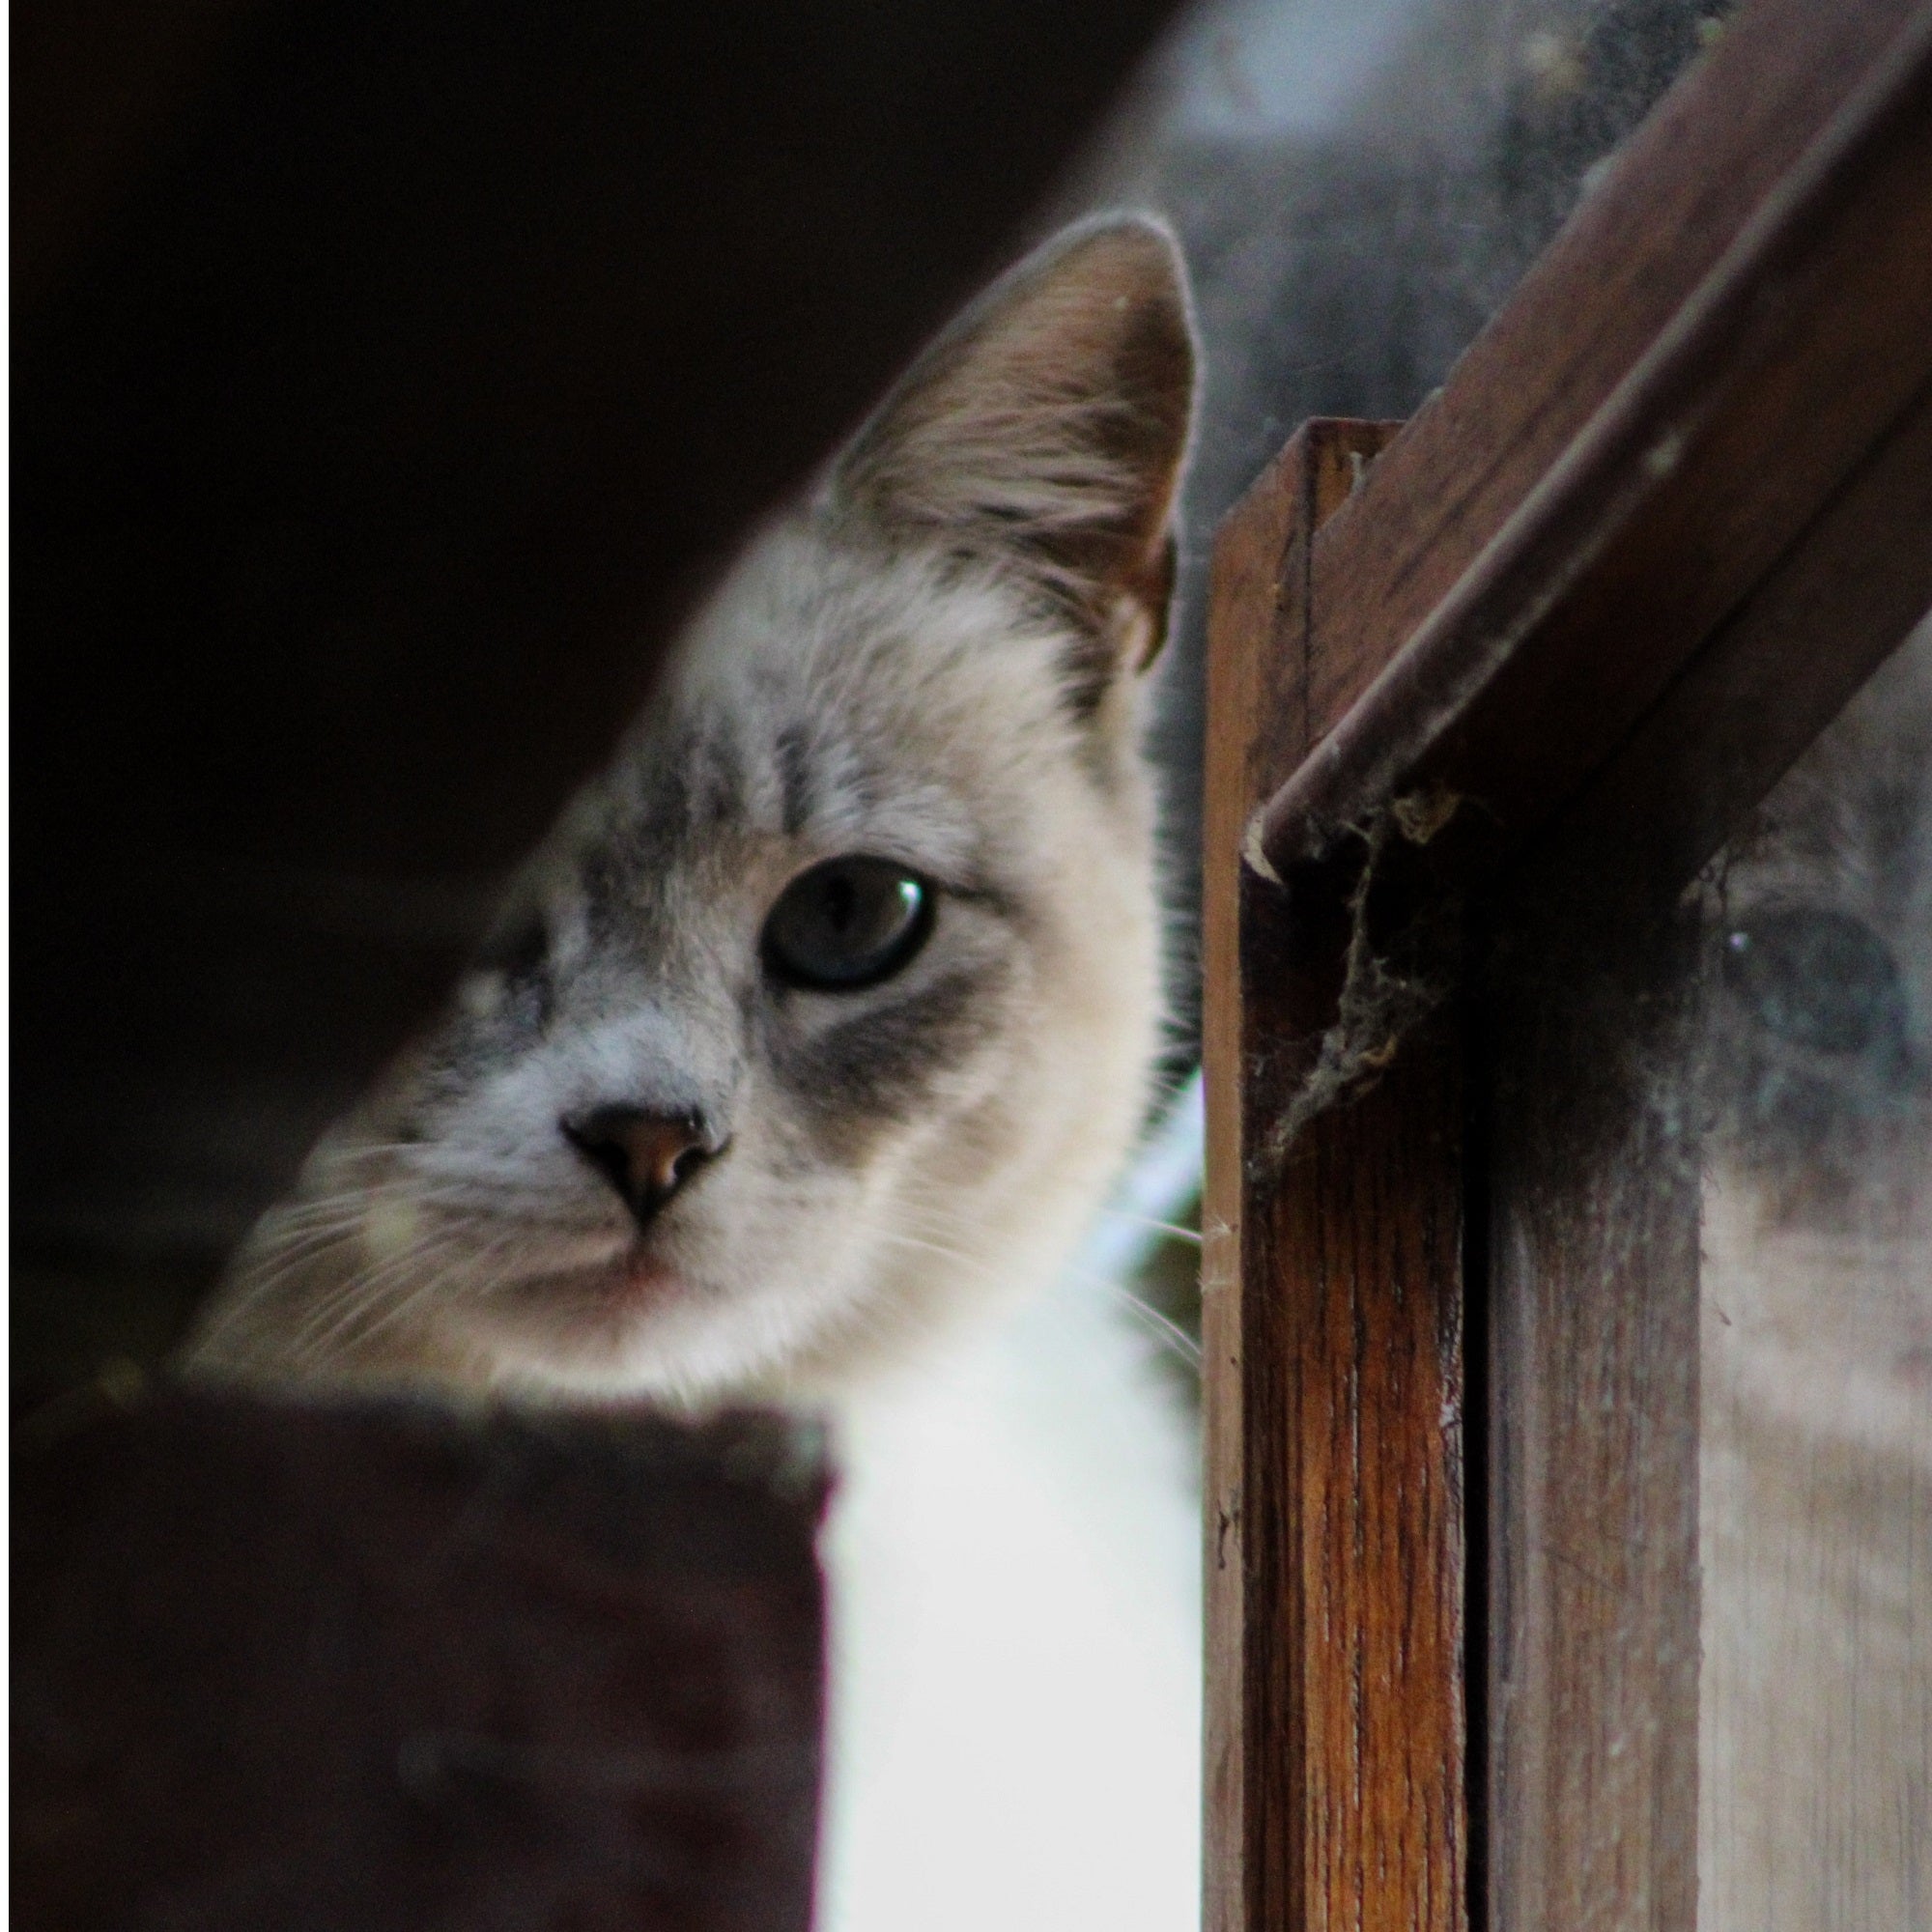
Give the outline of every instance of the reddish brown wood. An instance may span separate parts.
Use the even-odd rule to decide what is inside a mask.
[[[1308,424],[1231,518],[1218,551],[1210,629],[1207,909],[1208,1167],[1206,1346],[1209,1449],[1208,1922],[1212,1932],[1330,1925],[1449,1932],[1464,1922],[1462,1634],[1460,1073],[1454,1037],[1445,1029],[1358,1108],[1317,1121],[1282,1170],[1261,1151],[1316,1023],[1334,998],[1321,962],[1311,980],[1295,969],[1310,905],[1290,908],[1280,888],[1238,865],[1238,835],[1255,801],[1306,742],[1308,535],[1347,495],[1390,426]]]
[[[1252,1043],[1270,1026],[1269,987],[1246,985],[1240,960],[1250,881],[1238,860],[1248,814],[1306,749],[1299,708],[1302,615],[1306,602],[1306,532],[1321,498],[1334,497],[1340,470],[1318,454],[1331,444],[1323,425],[1308,425],[1285,449],[1229,516],[1216,547],[1209,624],[1203,937],[1207,1148],[1203,1265],[1207,1623],[1204,1914],[1207,1932],[1247,1932],[1250,1873],[1264,1831],[1280,1830],[1278,1793],[1249,1799],[1250,1746],[1257,1776],[1272,1762],[1287,1721],[1264,1580],[1250,1594],[1249,1574],[1276,1577],[1279,1510],[1260,1509],[1251,1528],[1245,1506],[1246,1363],[1268,1361],[1274,1341],[1266,1297],[1247,1294],[1244,1284],[1266,1264],[1243,1216],[1243,1151],[1247,1122],[1265,1097],[1250,1082]]]
[[[1281,871],[1398,791],[1431,788],[1470,797],[1506,840],[1533,829],[1577,790],[1856,469],[1932,375],[1932,6],[1925,6],[1758,206],[1709,273],[1667,317],[1630,372],[1523,492],[1480,554],[1401,644],[1406,602],[1378,605],[1388,546],[1366,523],[1317,546],[1314,573],[1317,634],[1362,669],[1369,614],[1379,624],[1384,668],[1266,809],[1263,843]],[[1485,372],[1466,363],[1448,391],[1472,414],[1491,403],[1490,437],[1508,433],[1507,407],[1559,385],[1564,370],[1548,362],[1508,371],[1493,398],[1469,391]],[[1604,286],[1645,275],[1649,252],[1639,248],[1573,276],[1571,297],[1604,304]],[[1932,597],[1932,554],[1922,576]]]
[[[1334,724],[1518,515],[1539,485],[1738,245],[1753,246],[1750,225],[1771,210],[1804,161],[1876,108],[1868,92],[1921,58],[1929,13],[1924,0],[1754,0],[1729,21],[1716,48],[1672,89],[1464,357],[1442,391],[1420,411],[1354,500],[1322,532],[1316,545],[1315,594],[1324,671],[1312,692],[1312,728],[1319,734]]]
[[[1677,885],[1706,860],[1925,610],[1932,509],[1932,395],[1921,395],[1611,761],[1504,883],[1496,920],[1498,967],[1483,1065],[1491,1156],[1482,1175],[1492,1255],[1488,1802],[1492,1923],[1688,1931],[1697,1923],[1699,1123],[1702,1112],[1685,1021],[1702,963],[1671,902]]]
[[[1249,1211],[1258,1213],[1267,1193],[1288,1358],[1283,1406],[1272,1419],[1257,1403],[1249,1427],[1280,1430],[1290,1474],[1286,1582],[1296,1601],[1302,1737],[1299,1884],[1284,1894],[1263,1884],[1257,1925],[1375,1928],[1375,1932],[1449,1932],[1465,1924],[1463,1651],[1463,1620],[1461,1053],[1455,1028],[1439,1022],[1410,1043],[1400,1065],[1357,1101],[1316,1119],[1297,1143],[1277,1186],[1257,1185]],[[1248,1457],[1250,1484],[1261,1486],[1270,1436],[1261,1435],[1262,1458]]]
[[[1524,868],[1539,879],[1573,869],[1583,853],[1594,874],[1613,867],[1622,879],[1650,882],[1652,895],[1667,893],[1710,860],[1731,831],[1852,696],[1932,604],[1932,385],[1927,386],[1627,740],[1586,792],[1524,859]]]

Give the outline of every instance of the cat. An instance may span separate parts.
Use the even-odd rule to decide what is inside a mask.
[[[1051,1275],[1080,1233],[1145,1116],[1161,1004],[1152,785],[1140,746],[1146,672],[1163,641],[1173,579],[1172,518],[1192,417],[1196,360],[1182,264],[1167,231],[1148,218],[1084,222],[1023,261],[927,350],[804,498],[763,528],[692,626],[611,768],[582,791],[514,883],[495,935],[440,1022],[313,1151],[295,1194],[255,1226],[187,1346],[186,1366],[201,1376],[572,1398],[634,1397],[684,1411],[730,1401],[821,1401],[926,1348],[970,1311],[1009,1302]]]
[[[294,1194],[254,1228],[187,1345],[187,1373],[215,1380],[558,1403],[635,1399],[681,1414],[747,1401],[809,1406],[832,1419],[839,1486],[827,1537],[831,1659],[821,1931],[1155,1932],[1195,1922],[1199,1887],[1200,1523],[1192,1429],[1116,1303],[1063,1266],[1147,1116],[1164,1016],[1154,786],[1141,739],[1173,585],[1175,512],[1196,403],[1194,327],[1179,252],[1161,224],[1115,215],[1079,223],[1020,263],[926,351],[805,497],[759,533],[692,626],[611,769],[583,791],[512,886],[497,931],[440,1022],[315,1150]]]

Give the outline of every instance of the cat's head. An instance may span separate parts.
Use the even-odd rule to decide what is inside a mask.
[[[1151,801],[1140,746],[1141,675],[1161,642],[1172,581],[1172,515],[1195,382],[1184,285],[1171,240],[1143,219],[1079,227],[1018,267],[930,348],[802,503],[763,531],[690,631],[612,767],[576,802],[518,880],[497,935],[439,1025],[311,1157],[299,1193],[256,1228],[189,1351],[203,1371],[272,1377],[423,1377],[466,1385],[642,1394],[672,1402],[826,1389],[973,1305],[1000,1301],[1058,1263],[1130,1141],[1143,1108],[1160,999]]]

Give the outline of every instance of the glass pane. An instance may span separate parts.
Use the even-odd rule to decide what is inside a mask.
[[[1712,928],[1717,954],[1705,1017],[1713,1114],[1704,1161],[1701,1292],[1700,1550],[1702,1567],[1698,1861],[1700,1932],[1932,1925],[1932,622],[1895,656],[1774,793],[1715,873]]]

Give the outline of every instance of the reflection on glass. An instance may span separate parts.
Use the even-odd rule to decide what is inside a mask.
[[[1917,633],[1774,793],[1715,873],[1707,1038],[1714,1114],[1704,1171],[1701,1302],[1699,1932],[1826,1932],[1932,1925],[1932,621]]]

